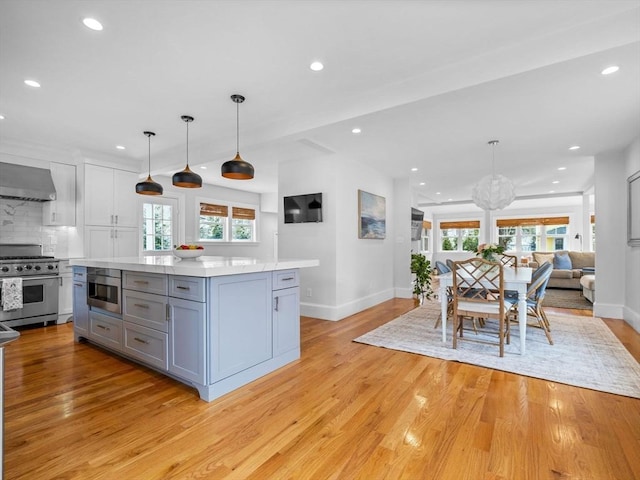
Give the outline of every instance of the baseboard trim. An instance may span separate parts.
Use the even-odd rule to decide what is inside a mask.
[[[640,313],[633,310],[625,305],[624,309],[624,313],[623,317],[626,323],[628,323],[636,332],[640,333]]]
[[[338,306],[332,306],[317,304],[301,303],[300,307],[301,315],[331,321],[338,321],[356,313],[358,313],[366,309],[388,300],[394,297],[394,289],[390,289],[380,292],[364,297],[355,300]]]
[[[593,315],[597,317],[601,317],[617,319],[624,319],[624,305],[618,304],[605,304],[597,301],[597,299],[593,306]]]

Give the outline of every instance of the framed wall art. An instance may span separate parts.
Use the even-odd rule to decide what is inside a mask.
[[[358,210],[359,232],[359,238],[364,239],[384,239],[386,235],[386,202],[384,197],[372,194],[358,189]]]
[[[627,179],[628,185],[628,245],[633,246],[640,246],[640,170]]]

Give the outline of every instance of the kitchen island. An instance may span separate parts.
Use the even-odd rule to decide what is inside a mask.
[[[167,255],[115,258],[70,260],[74,270],[74,333],[76,341],[86,340],[119,355],[132,359],[196,388],[203,400],[210,401],[300,358],[299,287],[299,269],[319,265],[317,260],[262,260],[253,258],[205,256],[190,260],[178,259]],[[103,308],[88,304],[87,299],[97,289],[95,277],[88,275],[96,269],[109,269],[109,274],[119,276],[118,308]]]

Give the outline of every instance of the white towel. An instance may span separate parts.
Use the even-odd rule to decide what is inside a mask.
[[[6,278],[2,279],[2,299],[1,297],[3,311],[8,311],[23,308],[23,297],[22,278],[18,277],[14,278]]]

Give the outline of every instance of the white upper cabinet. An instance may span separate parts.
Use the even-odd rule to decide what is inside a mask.
[[[88,164],[85,168],[85,189],[86,193],[85,220],[85,225],[95,225],[119,227],[138,227],[138,200],[135,191],[135,186],[138,181],[138,177],[136,173]]]
[[[76,167],[73,165],[51,162],[50,169],[56,192],[56,200],[43,203],[43,225],[60,226],[76,226]]]

